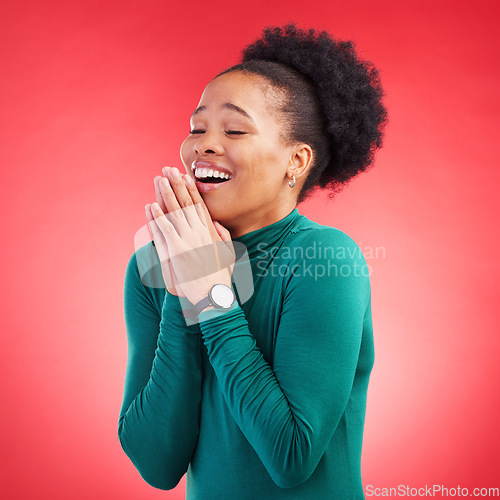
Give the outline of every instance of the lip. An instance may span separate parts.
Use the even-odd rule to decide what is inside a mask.
[[[217,190],[223,187],[226,183],[230,182],[229,180],[224,182],[216,183],[203,183],[197,180],[195,180],[195,184],[197,188],[200,193],[205,193]]]

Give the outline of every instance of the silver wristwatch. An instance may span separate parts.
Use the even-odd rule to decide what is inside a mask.
[[[197,316],[208,306],[212,306],[219,309],[227,309],[231,307],[235,300],[235,295],[232,289],[228,286],[224,284],[215,284],[210,290],[207,296],[197,303],[194,307],[193,313]]]

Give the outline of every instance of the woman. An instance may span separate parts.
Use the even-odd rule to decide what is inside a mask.
[[[262,38],[244,50],[242,63],[223,72],[208,84],[191,119],[191,132],[180,149],[186,175],[173,168],[164,168],[164,177],[155,178],[157,202],[145,207],[153,241],[133,254],[126,270],[124,304],[129,350],[123,402],[118,425],[121,445],[147,483],[162,489],[173,489],[187,470],[187,499],[339,499],[364,498],[360,469],[367,386],[374,359],[369,278],[366,263],[356,243],[340,230],[317,224],[299,213],[295,206],[320,187],[336,189],[370,165],[375,149],[381,146],[386,115],[376,69],[358,58],[351,43],[332,40],[328,34],[289,26],[265,29]],[[147,276],[141,270],[141,260],[155,249],[160,265]],[[252,282],[235,279],[246,264],[236,246],[245,250],[252,273]],[[167,289],[151,285],[160,272]]]

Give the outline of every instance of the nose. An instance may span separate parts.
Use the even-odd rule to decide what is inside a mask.
[[[198,139],[195,144],[195,152],[201,155],[208,154],[219,155],[223,154],[223,148],[220,142],[216,138],[213,133],[204,132]]]

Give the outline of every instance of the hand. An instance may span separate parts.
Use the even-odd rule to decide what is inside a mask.
[[[145,206],[148,225],[148,229],[151,237],[155,242],[155,247],[163,247],[163,251],[165,255],[164,263],[162,263],[162,274],[167,290],[170,294],[183,297],[185,296],[178,285],[178,281],[173,270],[168,252],[168,248],[165,240],[162,234],[158,234],[155,241],[151,227],[154,225],[154,218],[150,209],[152,205],[148,204]],[[163,177],[161,176],[154,176],[154,183],[156,199],[163,213],[167,213],[167,210],[160,187],[159,183]],[[163,171],[165,176],[166,173],[167,166]]]
[[[193,305],[205,297],[214,284],[221,283],[231,286],[231,277],[235,259],[235,255],[229,231],[217,222],[213,222],[207,208],[194,183],[187,173],[183,178],[177,169],[165,167],[166,176],[160,180],[155,177],[155,190],[159,189],[160,199],[164,205],[164,210],[159,202],[146,206],[146,214],[162,267],[163,276],[169,292],[175,291],[177,295],[185,296]]]

